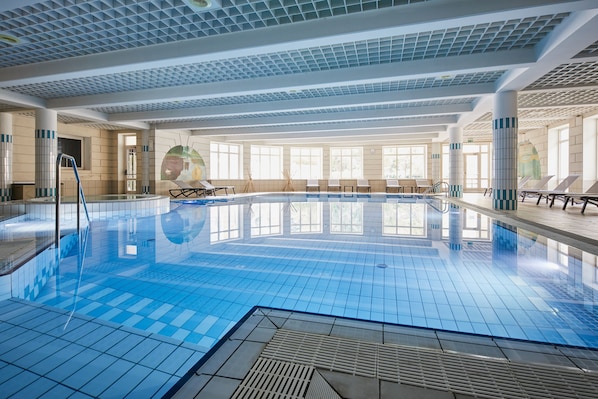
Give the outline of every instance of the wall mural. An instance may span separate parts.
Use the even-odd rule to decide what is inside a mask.
[[[519,143],[518,164],[518,175],[521,177],[527,176],[531,176],[531,179],[536,180],[541,179],[541,168],[539,156],[535,146],[528,140]]]
[[[185,181],[194,180],[203,180],[207,178],[206,173],[206,168],[205,163],[197,151],[187,146],[183,146],[179,145],[171,148],[164,157],[161,168],[161,180],[181,180]]]

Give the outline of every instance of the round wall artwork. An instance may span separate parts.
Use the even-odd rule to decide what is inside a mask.
[[[171,148],[164,157],[161,168],[161,180],[181,180],[185,181],[196,180],[202,180],[206,179],[206,167],[204,161],[197,151],[187,146],[183,146],[179,145]]]

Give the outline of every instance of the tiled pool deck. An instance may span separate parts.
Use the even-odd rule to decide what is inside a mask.
[[[351,392],[354,397],[380,398],[393,397],[409,398],[530,397],[597,397],[598,355],[595,351],[482,337],[375,323],[369,323],[337,318],[257,309],[207,360],[198,370],[193,369],[184,379],[184,386],[175,385],[202,357],[207,349],[165,337],[75,314],[69,322],[69,314],[63,310],[10,298],[0,303],[0,396],[10,398],[60,397],[145,398],[172,396],[179,398],[230,398],[238,387],[244,387],[237,397],[251,397],[251,387],[243,382],[246,376],[256,374],[251,369],[258,358],[285,363],[292,361],[273,350],[267,346],[291,336],[291,347],[298,350],[296,364],[301,364],[309,375],[307,386],[318,386],[331,397],[338,393]],[[540,228],[543,234],[596,254],[598,231],[595,227],[598,208],[590,206],[583,216],[576,206],[565,210],[525,202],[515,213],[492,211],[490,198],[467,194],[461,201],[517,226]],[[331,342],[349,348],[344,352],[359,353],[363,345],[379,354],[388,353],[388,349],[406,351],[406,363],[397,358],[389,363],[401,368],[403,379],[387,373],[380,379],[377,360],[365,357],[366,368],[358,372],[306,360],[304,355],[314,353],[313,347],[299,345],[303,342]],[[523,391],[482,391],[495,383],[487,380],[478,387],[465,387],[434,371],[448,368],[424,362],[431,356],[440,361],[467,362],[487,369],[477,374],[490,375],[498,369],[510,376],[522,376],[533,382],[538,391],[529,393],[530,386],[525,381],[509,380]],[[407,366],[432,373],[427,378],[405,378],[413,373]],[[558,380],[542,380],[542,375],[561,375]],[[462,376],[468,371],[463,365],[457,375]],[[304,391],[304,397],[315,397],[313,392]],[[466,357],[456,360],[447,355]],[[525,369],[518,375],[519,365]]]

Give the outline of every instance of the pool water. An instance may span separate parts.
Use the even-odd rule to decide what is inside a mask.
[[[293,194],[272,196],[260,195],[216,201],[208,200],[173,202],[169,214],[93,222],[82,263],[75,250],[65,259],[35,301],[210,348],[255,305],[468,333],[598,348],[598,320],[596,316],[596,256],[529,232],[499,223],[479,213],[420,196],[372,195],[318,195]]]

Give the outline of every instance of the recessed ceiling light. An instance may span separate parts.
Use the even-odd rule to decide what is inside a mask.
[[[213,9],[217,8],[221,8],[221,7],[217,0],[184,0],[184,1],[188,6],[197,11],[204,11]]]
[[[0,42],[5,43],[11,45],[16,45],[21,43],[21,40],[15,36],[8,34],[9,33],[0,32]]]

